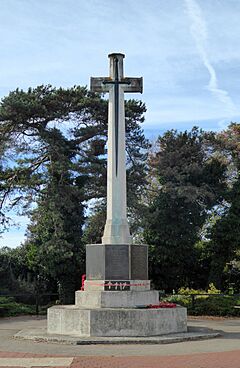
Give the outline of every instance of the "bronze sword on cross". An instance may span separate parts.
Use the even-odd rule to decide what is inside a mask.
[[[113,73],[111,73],[111,65],[110,68],[110,78],[99,77],[101,78],[91,78],[91,83],[90,90],[96,92],[103,92],[101,93],[109,92],[109,87],[111,84],[114,88],[114,112],[115,118],[114,116],[115,134],[115,159],[116,177],[118,174],[118,147],[119,137],[118,133],[119,129],[119,86],[121,85],[127,88],[123,88],[124,92],[138,92],[142,93],[142,88],[143,84],[142,82],[142,78],[124,78],[123,75],[119,69],[119,61],[118,56],[124,54],[110,54],[109,57],[113,59],[114,66],[113,69]]]

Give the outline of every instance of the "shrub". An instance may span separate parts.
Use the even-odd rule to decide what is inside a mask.
[[[35,312],[35,307],[33,306],[29,306],[21,303],[17,303],[13,297],[0,297],[0,317],[4,317],[13,316],[24,314],[34,314]]]
[[[193,315],[201,315],[222,316],[240,316],[240,312],[239,309],[235,309],[234,307],[236,304],[236,300],[234,297],[230,296],[221,296],[213,297],[215,296],[210,296],[205,299],[205,300],[202,299],[198,300],[197,298],[194,308],[190,307],[189,309],[189,313]]]
[[[181,287],[178,291],[178,294],[181,295],[197,294],[205,294],[206,292],[206,291],[199,289],[200,290],[194,289]]]
[[[218,289],[217,289],[213,283],[210,283],[208,287],[207,293],[210,294],[219,294],[222,292]]]
[[[213,283],[210,283],[207,291],[201,289],[197,289],[187,288],[182,287],[178,290],[178,294],[182,295],[197,294],[220,294],[221,292],[221,291],[217,289]]]
[[[14,297],[6,297],[2,296],[4,297],[0,297],[0,307],[2,304],[11,303],[15,302],[15,301]]]
[[[190,315],[199,315],[222,316],[240,316],[240,309],[233,307],[239,305],[240,305],[240,298],[236,299],[233,295],[218,295],[222,292],[217,289],[213,283],[210,283],[207,292],[203,290],[199,290],[181,287],[178,291],[178,294],[170,296],[164,299],[167,301],[176,303],[187,308]],[[196,295],[198,294],[206,294],[204,295]]]
[[[240,309],[235,308],[233,307],[240,304],[240,298],[236,299],[235,297],[231,296],[223,296],[215,294],[218,296],[194,296],[194,305],[192,304],[192,300],[191,296],[183,295],[175,295],[165,298],[166,301],[173,302],[182,306],[187,307],[189,315],[199,315],[222,316],[240,316]]]
[[[189,308],[191,304],[191,296],[174,295],[163,299],[163,301],[165,301],[178,304],[184,307]]]

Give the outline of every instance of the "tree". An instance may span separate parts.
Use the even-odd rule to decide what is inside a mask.
[[[6,158],[5,153],[7,149],[9,142],[6,140],[1,136],[0,137],[0,235],[6,230],[9,225],[10,218],[5,214],[3,203],[5,202],[8,192],[7,190],[6,192],[5,181],[5,162]]]
[[[50,86],[40,86],[26,92],[18,90],[12,92],[2,100],[0,108],[0,132],[5,141],[12,141],[8,153],[11,152],[12,164],[5,168],[1,178],[4,192],[2,206],[8,202],[11,207],[18,205],[25,213],[30,213],[31,218],[26,245],[29,264],[36,274],[44,273],[56,279],[61,285],[65,302],[72,301],[73,290],[79,283],[79,273],[83,272],[83,252],[82,231],[84,223],[84,206],[89,200],[98,198],[102,199],[106,194],[106,157],[105,145],[107,137],[107,101],[97,94],[93,94],[83,87],[75,87],[68,89],[57,89]],[[131,100],[126,103],[126,124],[128,159],[127,163],[129,175],[136,188],[140,188],[145,182],[144,174],[145,165],[142,161],[147,144],[139,125],[143,120],[144,104],[138,101]],[[36,203],[38,207],[32,210],[32,203]],[[75,274],[77,281],[73,279]]]
[[[212,228],[211,233],[210,251],[211,253],[211,267],[209,279],[212,282],[220,289],[224,286],[223,282],[226,277],[224,273],[227,264],[234,260],[236,258],[236,254],[240,249],[240,181],[238,180],[233,186],[231,193],[231,201],[230,207],[226,210],[222,216],[216,223],[214,227]]]
[[[84,222],[83,189],[79,184],[74,185],[73,165],[70,158],[73,154],[68,142],[57,129],[53,128],[49,133],[48,138],[44,142],[49,144],[47,149],[50,160],[45,180],[47,184],[40,194],[37,201],[37,208],[32,211],[31,224],[28,228],[29,235],[27,240],[27,244],[29,264],[35,271],[38,276],[44,274],[59,282],[61,294],[61,301],[65,304],[73,303],[74,299],[74,290],[79,286],[82,272],[84,274],[84,252],[82,240],[82,229]]]
[[[10,208],[19,204],[26,204],[33,201],[37,198],[39,191],[45,183],[43,175],[46,171],[46,167],[50,159],[46,151],[45,140],[49,134],[52,125],[60,127],[70,124],[70,119],[78,119],[84,121],[88,115],[88,111],[90,100],[94,103],[94,99],[85,88],[79,87],[75,87],[65,90],[61,88],[57,89],[50,86],[40,86],[34,89],[29,88],[27,92],[18,89],[10,94],[2,100],[0,108],[0,131],[3,142],[11,142],[4,154],[11,156],[11,163],[5,167],[1,175],[2,189],[2,195],[1,208],[3,209],[7,202]],[[69,131],[69,129],[65,127],[65,130]]]
[[[223,156],[228,164],[228,187],[225,193],[225,206],[219,219],[212,228],[209,235],[211,240],[209,246],[211,257],[210,273],[209,280],[217,285],[218,289],[224,287],[224,282],[227,278],[225,271],[229,270],[227,265],[235,261],[237,257],[236,255],[240,252],[240,167],[240,124],[233,123],[226,130],[217,134],[216,147],[220,153],[218,154]]]
[[[190,132],[178,133],[174,130],[166,132],[163,136],[158,138],[159,150],[150,157],[150,165],[154,168],[155,176],[158,182],[158,190],[150,205],[144,233],[145,240],[150,246],[150,273],[157,287],[167,290],[175,289],[181,286],[193,286],[197,270],[196,264],[197,254],[194,246],[199,239],[200,231],[206,219],[208,210],[222,200],[222,194],[225,187],[225,164],[209,153],[209,146],[206,139],[206,134],[194,127]]]
[[[24,293],[26,290],[31,290],[31,282],[28,282],[31,271],[27,265],[26,258],[26,250],[21,247],[15,248],[17,249],[12,249],[8,247],[2,247],[0,250],[0,278],[1,292],[7,292],[5,293],[20,291],[22,290]]]

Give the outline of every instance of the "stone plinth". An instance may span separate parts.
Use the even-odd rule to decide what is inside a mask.
[[[183,332],[187,332],[187,319],[186,308],[180,307],[170,309],[166,308],[156,309],[109,308],[97,309],[84,309],[75,305],[71,306],[55,306],[48,309],[48,334],[59,334],[77,336],[103,336],[116,337],[127,336],[154,336],[173,333]]]
[[[86,279],[89,280],[148,280],[148,245],[114,244],[94,244],[86,246]]]
[[[75,301],[76,306],[83,308],[133,308],[139,306],[146,306],[150,304],[154,304],[154,305],[159,303],[159,295],[158,291],[152,290],[147,291],[118,291],[120,292],[112,291],[77,291]]]

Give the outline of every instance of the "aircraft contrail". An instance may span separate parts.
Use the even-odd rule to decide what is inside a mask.
[[[208,32],[206,23],[203,16],[201,8],[195,0],[184,0],[187,12],[191,22],[191,32],[196,44],[199,55],[208,71],[210,76],[210,79],[207,88],[220,102],[224,103],[226,113],[231,116],[237,115],[237,109],[234,103],[226,90],[220,89],[218,86],[218,82],[216,72],[208,57],[206,49],[206,44],[208,37]]]

